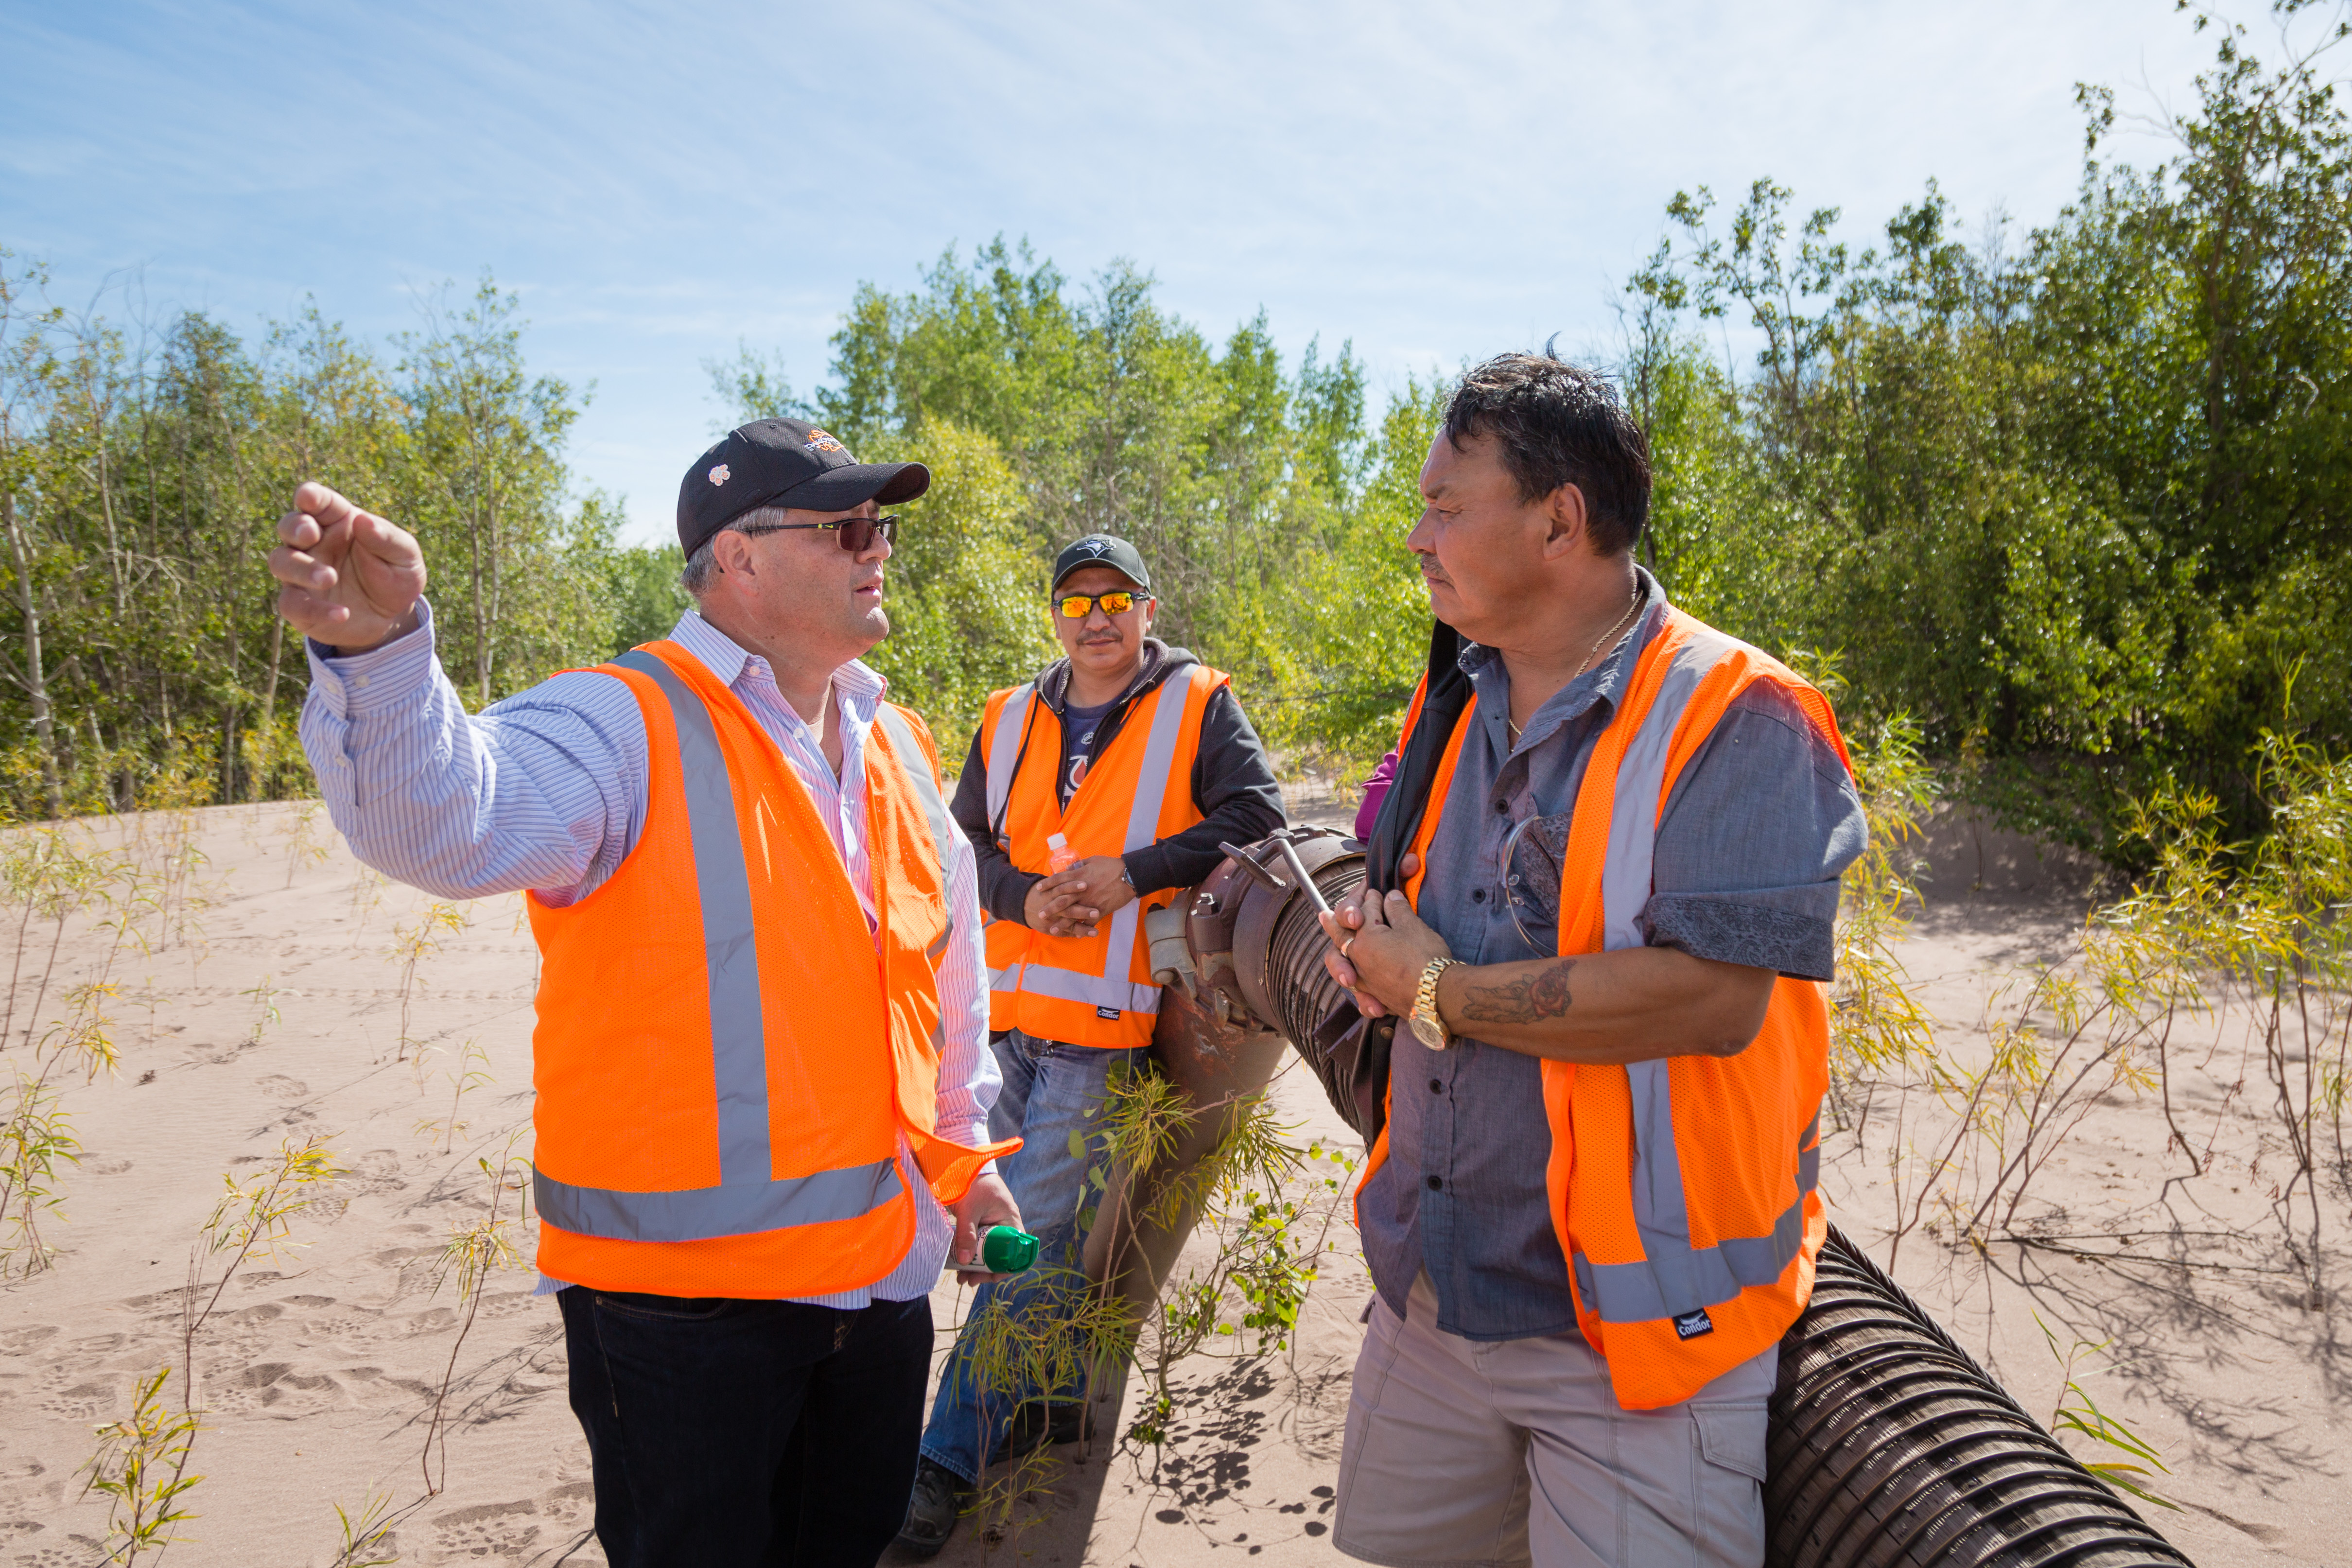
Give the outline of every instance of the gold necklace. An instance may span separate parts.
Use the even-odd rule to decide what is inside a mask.
[[[1612,641],[1633,617],[1642,602],[1638,587],[1631,597],[1627,608],[1614,623],[1601,635],[1570,679],[1570,685],[1585,674],[1604,646]],[[1506,715],[1507,746],[1514,747],[1523,728]]]
[[[1625,611],[1596,641],[1571,679],[1571,683],[1587,671],[1602,648],[1603,645],[1612,643],[1633,617],[1641,602],[1641,596],[1637,589],[1631,598]]]

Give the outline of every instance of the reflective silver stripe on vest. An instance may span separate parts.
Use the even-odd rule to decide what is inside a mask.
[[[1034,995],[1145,1015],[1157,1015],[1160,988],[1155,984],[1139,984],[1055,968],[1032,960],[1020,967],[1016,984],[1005,987]]]
[[[1580,1251],[1571,1258],[1580,1294],[1604,1321],[1631,1323],[1676,1317],[1733,1299],[1746,1287],[1772,1284],[1797,1255],[1802,1238],[1804,1194],[1813,1190],[1818,1175],[1817,1114],[1794,1163],[1799,1199],[1776,1218],[1769,1236],[1722,1239],[1714,1247],[1694,1247],[1675,1139],[1668,1060],[1657,1059],[1627,1065],[1635,1149],[1631,1200],[1644,1261],[1596,1265]],[[1651,898],[1657,820],[1668,752],[1690,700],[1708,672],[1738,644],[1709,627],[1696,630],[1675,654],[1651,708],[1619,763],[1603,874],[1604,949],[1616,950],[1645,945],[1638,921]]]
[[[1657,816],[1668,749],[1690,699],[1708,671],[1735,646],[1730,639],[1701,629],[1678,650],[1640,728],[1619,762],[1602,880],[1606,950],[1634,948],[1645,944],[1637,922],[1651,895]]]
[[[623,1241],[675,1242],[719,1238],[857,1217],[898,1196],[904,1186],[895,1157],[863,1165],[790,1179],[677,1192],[632,1193],[572,1186],[534,1171],[534,1197],[543,1220],[573,1234]]]
[[[726,761],[705,703],[667,664],[653,655],[633,649],[614,662],[653,678],[670,704],[678,740],[708,969],[722,1187],[766,1181],[772,1171],[761,991],[748,872]]]
[[[993,829],[1003,823],[1019,760],[1020,741],[1035,688],[1034,681],[1013,689],[1001,710],[986,755],[986,793],[988,821]]]
[[[1122,851],[1132,851],[1154,845],[1164,800],[1171,784],[1170,774],[1182,730],[1192,679],[1189,671],[1183,682],[1163,681],[1155,695],[1155,710],[1139,773]],[[1140,900],[1131,900],[1113,916],[1102,976],[1124,984],[1129,975],[1140,913]]]
[[[761,983],[748,872],[725,758],[704,701],[657,657],[633,649],[613,662],[652,678],[670,708],[677,731],[706,954],[720,1172],[719,1187],[644,1194],[575,1186],[534,1171],[534,1194],[542,1219],[573,1234],[628,1241],[686,1241],[747,1234],[857,1216],[897,1196],[902,1187],[894,1159],[782,1180],[773,1178]]]
[[[958,913],[950,886],[954,843],[961,835],[929,770],[927,755],[903,713],[887,702],[878,704],[877,719],[886,731],[901,769],[920,805],[929,826],[939,860],[939,879],[946,917],[946,928],[926,952],[936,964],[957,935]],[[931,1041],[935,1056],[944,1052],[944,1012],[934,1022]]]
[[[1140,913],[1140,900],[1132,900],[1112,916],[1101,969],[1093,974],[1052,967],[1033,959],[1022,966],[1016,988],[1035,994],[1129,1013],[1157,1015],[1160,987],[1129,981]],[[1153,845],[1187,709],[1192,677],[1189,669],[1183,681],[1166,680],[1151,694],[1154,705],[1122,849],[1132,850]]]

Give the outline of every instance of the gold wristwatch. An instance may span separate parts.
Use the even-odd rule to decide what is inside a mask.
[[[1460,962],[1448,956],[1433,960],[1421,975],[1409,1021],[1416,1037],[1428,1049],[1444,1050],[1452,1047],[1454,1039],[1440,1017],[1436,997],[1437,981],[1444,971]]]

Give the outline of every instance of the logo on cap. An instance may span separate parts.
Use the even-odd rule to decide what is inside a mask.
[[[709,470],[708,477],[709,483],[715,487],[722,486],[731,478],[730,469],[727,464],[722,463],[715,466]]]
[[[1108,552],[1112,547],[1111,541],[1101,539],[1087,539],[1080,542],[1074,547],[1092,556],[1098,557]]]
[[[843,444],[831,435],[820,429],[812,427],[804,446],[809,449],[820,451],[845,451]]]

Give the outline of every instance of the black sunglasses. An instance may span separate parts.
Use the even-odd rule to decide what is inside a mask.
[[[753,537],[777,531],[809,530],[839,530],[841,548],[854,553],[861,553],[869,549],[877,532],[885,542],[895,545],[899,519],[894,515],[877,519],[849,518],[803,524],[769,523],[742,528],[740,532]]]

